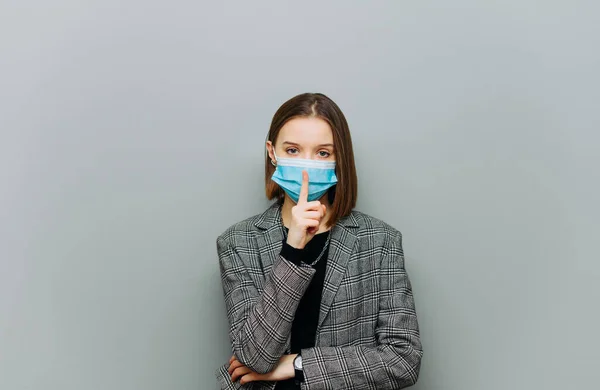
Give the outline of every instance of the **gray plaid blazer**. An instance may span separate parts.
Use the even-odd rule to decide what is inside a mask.
[[[399,389],[413,385],[417,380],[423,353],[410,281],[405,269],[401,233],[384,222],[360,212],[354,211],[335,224],[331,231],[331,239],[314,348],[301,349],[305,381],[300,388],[314,390],[371,389]],[[281,206],[275,203],[264,212],[233,225],[217,238],[217,247],[232,350],[241,363],[260,374],[273,370],[282,355],[290,353],[291,327],[297,307],[315,272],[314,268],[305,264],[298,266],[280,256],[284,231],[281,220]],[[215,371],[221,389],[274,389],[276,381],[257,381],[242,385],[238,381],[231,383],[227,362]]]

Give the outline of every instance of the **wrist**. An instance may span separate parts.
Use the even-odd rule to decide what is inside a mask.
[[[286,243],[295,249],[301,250],[304,247],[301,242],[298,242],[288,237],[286,241]]]

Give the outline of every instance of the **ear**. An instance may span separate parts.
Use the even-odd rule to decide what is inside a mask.
[[[273,151],[274,150],[274,146],[271,141],[266,141],[266,148],[270,159],[273,164],[276,161],[275,158]]]

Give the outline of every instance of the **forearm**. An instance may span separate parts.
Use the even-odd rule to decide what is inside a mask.
[[[314,347],[300,350],[303,360],[304,379],[303,390],[323,390],[335,388],[336,390],[365,388],[390,389],[398,389],[407,387],[416,383],[418,376],[422,354],[421,350],[412,345],[408,344],[403,346],[381,345],[374,347],[359,346],[337,347]]]
[[[241,363],[258,373],[266,373],[272,370],[284,353],[297,307],[315,272],[312,267],[305,265],[297,265],[285,259],[286,252],[282,251],[281,255],[275,262],[271,272],[267,278],[262,292],[253,306],[249,310],[246,318],[239,326],[232,338],[233,352]]]

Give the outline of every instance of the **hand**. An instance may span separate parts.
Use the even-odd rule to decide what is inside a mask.
[[[298,249],[303,249],[319,230],[326,214],[326,206],[318,201],[308,202],[308,173],[303,170],[302,173],[303,177],[301,189],[298,202],[291,210],[291,217],[290,226],[287,239],[287,243],[291,246]]]
[[[259,374],[240,363],[234,355],[229,360],[230,365],[228,371],[231,376],[232,383],[234,382],[239,378],[241,384],[245,384],[254,381],[279,381],[289,379],[295,377],[295,371],[293,365],[293,361],[297,354],[289,354],[287,355],[283,355],[276,366],[271,372],[264,374]]]

